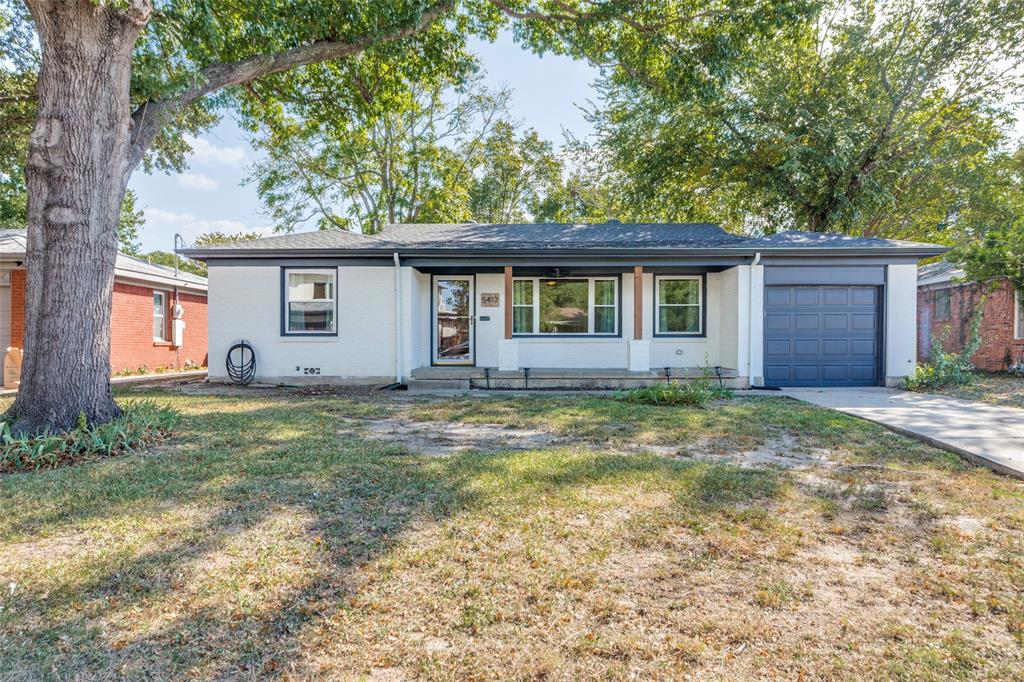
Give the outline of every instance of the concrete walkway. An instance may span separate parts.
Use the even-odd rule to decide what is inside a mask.
[[[782,391],[783,395],[879,423],[891,429],[961,455],[973,462],[1001,473],[1024,479],[1024,410],[941,396],[881,388],[789,388]]]

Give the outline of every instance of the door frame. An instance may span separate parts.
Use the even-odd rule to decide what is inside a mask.
[[[463,275],[431,275],[430,296],[431,341],[430,354],[431,366],[475,366],[476,336],[475,332],[476,310],[476,274]],[[437,359],[438,343],[437,301],[435,297],[437,280],[464,280],[470,282],[469,339],[470,351],[468,359],[450,361]]]

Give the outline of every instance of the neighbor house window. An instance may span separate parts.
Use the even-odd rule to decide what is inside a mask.
[[[314,334],[332,334],[336,332],[335,312],[336,308],[336,270],[286,270],[285,295],[285,333]]]
[[[703,332],[703,294],[702,290],[703,280],[701,276],[675,277],[659,277],[655,278],[655,299],[656,303],[655,326],[655,334],[665,334],[698,335]]]
[[[561,335],[614,335],[618,333],[618,278],[599,277],[595,278],[517,278],[513,283],[513,333],[520,334]]]
[[[158,291],[153,291],[153,335],[154,341],[167,341],[167,336],[166,311],[167,311],[166,300],[166,292]]]
[[[947,289],[943,289],[936,291],[935,302],[936,311],[934,319],[941,321],[950,319],[951,312],[950,307],[950,291]]]
[[[1015,293],[1015,339],[1024,339],[1024,291],[1017,289]]]

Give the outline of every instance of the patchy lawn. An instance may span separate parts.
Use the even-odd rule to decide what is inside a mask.
[[[942,389],[928,391],[964,399],[981,401],[993,404],[1011,407],[1024,408],[1024,377],[1001,373],[977,373],[976,378],[971,384],[960,386],[950,386]]]
[[[743,399],[703,409],[637,406],[592,396],[420,401],[391,396],[249,390],[217,395],[166,389],[140,393],[173,403],[185,416],[178,437],[146,453],[49,471],[0,476],[0,678],[297,677],[474,679],[749,678],[1024,679],[1024,485],[859,420],[777,397]]]

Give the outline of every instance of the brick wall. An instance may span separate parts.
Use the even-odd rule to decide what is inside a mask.
[[[179,292],[178,301],[184,309],[185,330],[184,343],[181,348],[174,348],[169,343],[153,342],[153,288],[144,286],[115,282],[113,296],[111,328],[112,333],[111,366],[114,373],[141,368],[178,367],[190,362],[205,366],[207,362],[207,300],[205,295]],[[174,302],[173,292],[168,292],[167,319],[169,339],[170,333],[171,308]]]
[[[26,283],[26,270],[22,269],[11,270],[10,301],[11,308],[10,315],[10,347],[23,348],[24,326],[24,314]]]
[[[945,348],[954,351],[962,349],[967,337],[970,319],[988,285],[973,283],[953,284],[939,283],[918,288],[918,354],[920,359],[926,360],[930,354],[929,338],[940,333],[947,326],[951,328]],[[987,296],[981,330],[982,344],[972,360],[977,368],[990,371],[1004,371],[1010,365],[1024,357],[1024,340],[1014,340],[1014,293],[1009,281],[1004,281]],[[950,312],[948,321],[937,319],[936,297],[941,289],[949,292]]]

